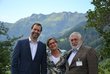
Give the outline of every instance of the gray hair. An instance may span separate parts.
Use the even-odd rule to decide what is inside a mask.
[[[73,32],[69,37],[70,44],[72,48],[76,48],[77,46],[77,48],[81,46],[83,41],[82,38],[81,34],[78,32]],[[72,45],[71,40],[70,40],[72,36],[79,36],[77,37],[81,40],[77,43],[79,44],[75,47]]]
[[[73,35],[78,36],[81,40],[82,37],[80,33],[78,32],[74,32],[69,36],[69,40]]]

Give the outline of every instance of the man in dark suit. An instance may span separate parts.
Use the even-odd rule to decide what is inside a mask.
[[[40,23],[34,23],[31,28],[31,36],[30,34],[29,38],[21,40],[18,41],[17,45],[16,45],[12,56],[12,60],[11,73],[14,74],[47,74],[47,66],[46,59],[47,61],[46,49],[46,45],[40,41],[39,42],[38,38],[42,31],[42,27]]]
[[[67,60],[66,63],[66,73],[64,74],[98,74],[98,60],[95,50],[93,48],[86,46],[83,45],[83,40],[81,34],[78,32],[74,32],[70,35],[69,39],[72,49],[68,51],[66,59]]]

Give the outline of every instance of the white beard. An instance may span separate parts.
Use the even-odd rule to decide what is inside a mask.
[[[83,42],[81,41],[80,41],[77,46],[74,46],[71,44],[72,49],[75,49],[80,48]]]

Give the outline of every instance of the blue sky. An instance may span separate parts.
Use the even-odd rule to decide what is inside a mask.
[[[91,3],[92,0],[0,0],[0,21],[9,22],[9,23],[13,23],[22,18],[28,17],[32,15],[33,13],[36,14],[41,14],[39,13],[45,14],[49,14],[55,12],[57,13],[65,11],[68,12],[72,12],[85,13],[89,10],[87,9],[92,9],[93,11],[94,7]]]

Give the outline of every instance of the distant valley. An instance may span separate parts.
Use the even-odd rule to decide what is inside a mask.
[[[75,13],[69,12],[63,12],[59,13],[52,13],[47,15],[41,14],[33,14],[30,16],[23,18],[20,19],[14,23],[12,23],[4,22],[4,25],[9,28],[8,35],[9,33],[10,37],[14,37],[13,36],[15,37],[23,35],[22,39],[23,38],[27,38],[29,36],[31,29],[31,25],[36,22],[38,22],[42,24],[43,28],[43,32],[41,33],[40,40],[43,40],[41,41],[46,42],[46,40],[50,37],[54,37],[58,38],[59,42],[59,44],[63,49],[67,49],[70,48],[68,41],[68,38],[70,34],[74,31],[78,31],[79,32],[83,35],[85,40],[85,44],[88,44],[95,47],[96,49],[97,45],[100,45],[100,43],[97,43],[101,40],[97,41],[99,36],[98,36],[97,32],[93,29],[87,29],[86,31],[85,26],[87,24],[86,20],[87,22],[86,14],[74,12]],[[64,48],[63,46],[64,44]],[[65,46],[66,44],[66,48]]]

